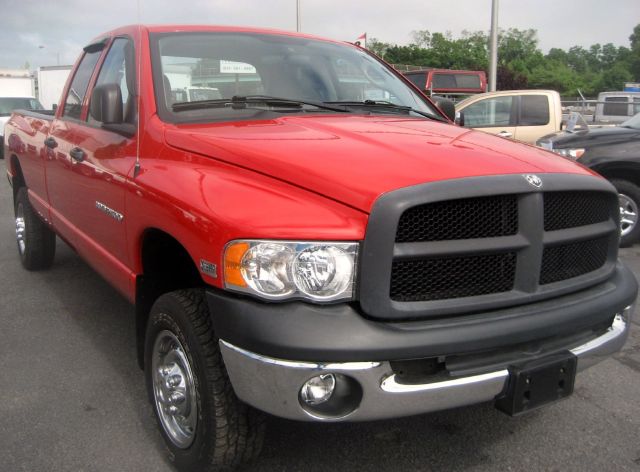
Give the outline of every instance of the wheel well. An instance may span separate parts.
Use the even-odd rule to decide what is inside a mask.
[[[12,180],[14,202],[17,195],[18,190],[22,187],[27,185],[26,184],[23,173],[18,159],[16,155],[12,155],[10,159],[10,167],[12,175],[13,175]]]
[[[136,330],[138,361],[141,368],[144,364],[144,347],[146,326],[150,310],[156,299],[162,294],[181,289],[199,287],[205,285],[193,260],[183,245],[170,235],[158,229],[149,229],[144,234],[141,248],[142,274],[137,277],[136,290]]]
[[[613,167],[603,166],[605,167],[598,167],[593,169],[600,174],[608,180],[617,179],[628,181],[640,187],[640,168],[632,166],[624,167],[617,166]]]

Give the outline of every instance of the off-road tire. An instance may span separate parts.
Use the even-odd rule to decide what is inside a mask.
[[[24,268],[31,271],[42,270],[50,268],[54,260],[56,247],[56,238],[55,234],[37,214],[31,205],[28,196],[28,192],[26,187],[21,187],[18,191],[14,203],[14,208],[16,220],[16,236],[19,255]],[[22,231],[18,231],[19,223],[19,218],[22,225]]]
[[[619,193],[627,197],[635,203],[636,211],[636,217],[639,217],[637,209],[640,209],[640,187],[626,180],[618,179],[612,179],[611,182]],[[628,247],[634,244],[640,240],[640,220],[637,220],[635,224],[629,232],[621,237],[620,243],[620,247]]]
[[[145,376],[148,393],[171,460],[180,471],[220,471],[231,470],[256,458],[261,450],[265,428],[265,415],[241,402],[234,393],[223,362],[217,338],[213,330],[209,311],[203,289],[191,289],[171,292],[163,295],[152,305],[145,337]],[[198,413],[194,436],[191,444],[185,448],[177,447],[165,430],[154,395],[154,380],[152,370],[152,360],[156,338],[168,331],[179,340],[190,366],[195,386]]]

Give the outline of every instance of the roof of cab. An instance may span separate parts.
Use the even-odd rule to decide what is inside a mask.
[[[133,24],[120,27],[102,34],[92,40],[87,44],[92,44],[108,36],[114,36],[122,34],[130,34],[139,29],[143,30],[148,33],[169,33],[173,32],[177,33],[204,32],[230,32],[281,35],[299,37],[338,43],[345,43],[347,42],[326,38],[320,37],[308,34],[276,29],[251,27],[247,26],[202,25],[179,25],[175,24],[157,25]]]

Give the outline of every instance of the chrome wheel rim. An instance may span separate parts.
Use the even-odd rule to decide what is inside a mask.
[[[164,431],[175,446],[182,449],[189,447],[194,440],[197,423],[197,408],[196,389],[191,367],[181,343],[171,331],[163,330],[157,336],[153,347],[152,360],[153,392],[156,410]]]
[[[635,201],[626,195],[620,193],[619,195],[620,217],[620,225],[621,235],[624,236],[630,233],[635,227],[638,221],[638,206]]]
[[[24,213],[23,205],[19,204],[17,207],[16,212],[15,224],[16,238],[20,254],[23,255],[25,251],[26,247],[25,233],[26,233]]]

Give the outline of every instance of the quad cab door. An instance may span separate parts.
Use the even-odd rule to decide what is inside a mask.
[[[59,230],[91,264],[100,273],[126,293],[130,266],[125,242],[126,232],[125,188],[127,177],[135,165],[137,152],[136,131],[137,114],[136,103],[135,54],[132,40],[127,37],[117,37],[104,45],[101,53],[102,61],[92,61],[95,69],[91,75],[74,89],[76,78],[72,81],[62,118],[72,132],[65,144],[66,156],[55,163],[56,170],[51,177],[49,184],[52,206],[57,212]],[[106,85],[120,90],[120,116],[112,123],[106,124],[95,118],[90,112],[93,90]],[[69,113],[74,113],[73,104],[67,112],[68,104],[74,102],[77,93],[80,111],[69,118]],[[78,75],[88,54],[84,55]]]

